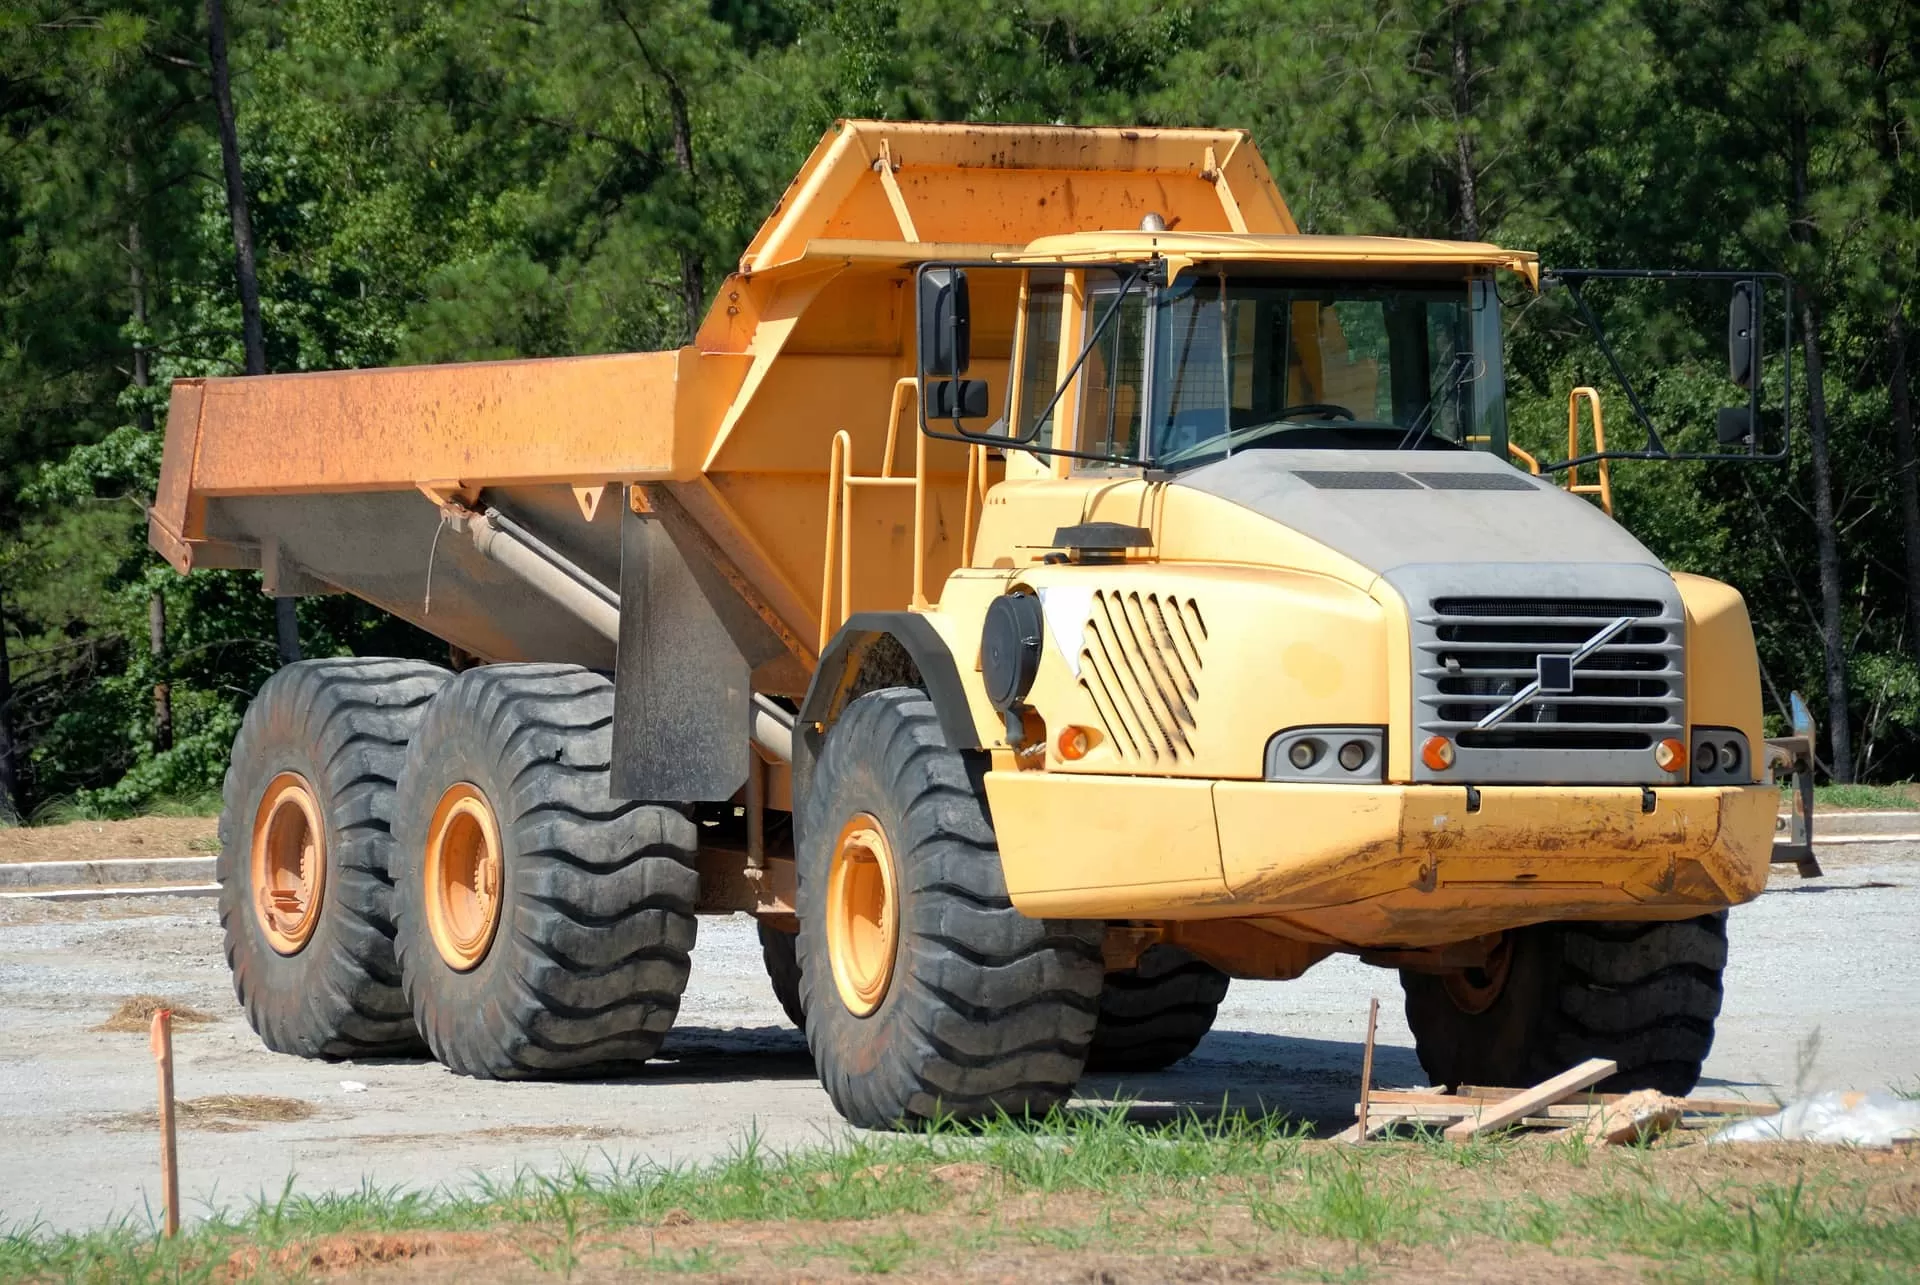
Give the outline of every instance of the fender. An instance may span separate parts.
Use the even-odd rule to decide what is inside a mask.
[[[821,657],[796,721],[810,749],[817,749],[818,739],[858,693],[856,688],[871,659],[885,664],[885,655],[876,655],[876,649],[889,640],[903,652],[916,674],[902,676],[903,685],[915,685],[925,690],[933,703],[949,747],[959,750],[981,749],[970,707],[953,657],[941,635],[920,615],[912,612],[862,612],[850,616]]]

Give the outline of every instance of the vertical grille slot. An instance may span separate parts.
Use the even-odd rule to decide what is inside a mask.
[[[1415,623],[1417,720],[1422,736],[1447,735],[1463,750],[1512,751],[1648,751],[1662,738],[1679,735],[1683,719],[1683,622],[1675,608],[1653,599],[1599,598],[1441,597]],[[1538,694],[1490,729],[1475,726],[1536,679],[1541,655],[1571,654],[1613,622],[1625,616],[1634,620],[1623,632],[1582,660],[1574,671],[1572,692]]]
[[[1192,733],[1197,727],[1199,684],[1206,627],[1196,601],[1149,593],[1099,591],[1094,594],[1080,658],[1080,684],[1101,719],[1107,737],[1122,758],[1149,766],[1170,766],[1193,757]]]

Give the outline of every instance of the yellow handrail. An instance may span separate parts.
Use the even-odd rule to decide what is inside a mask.
[[[917,395],[919,381],[909,376],[896,381],[891,400],[881,473],[875,477],[851,474],[851,437],[845,429],[836,431],[830,446],[828,501],[820,612],[819,649],[823,653],[835,631],[851,616],[851,500],[855,487],[914,487],[913,556],[911,603],[916,610],[929,606],[925,593],[926,474],[927,440],[925,433],[916,433],[914,475],[910,478],[892,475],[899,420],[909,391]],[[967,483],[968,512],[962,542],[969,560],[973,533],[971,501],[976,487],[976,454],[982,456],[978,462],[980,488],[984,490],[984,453],[981,447],[969,451]],[[836,581],[838,589],[838,614],[834,613]]]
[[[1510,442],[1507,447],[1510,456],[1518,459],[1526,465],[1530,473],[1535,476],[1540,475],[1540,468],[1537,458],[1530,453]]]
[[[1583,401],[1590,407],[1593,426],[1594,449],[1597,454],[1606,451],[1600,394],[1593,387],[1581,386],[1571,390],[1568,405],[1568,459],[1576,458],[1582,454],[1579,444],[1579,407]],[[1601,507],[1611,518],[1613,514],[1609,462],[1603,459],[1597,462],[1598,483],[1580,483],[1578,466],[1568,468],[1566,486],[1571,494],[1599,495]]]

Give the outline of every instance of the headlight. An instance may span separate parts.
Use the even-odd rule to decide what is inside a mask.
[[[1749,745],[1744,734],[1732,729],[1709,727],[1695,727],[1691,735],[1691,762],[1690,783],[1698,785],[1742,785],[1752,783],[1753,777]]]
[[[1268,781],[1328,783],[1383,782],[1385,728],[1364,726],[1291,728],[1275,734],[1266,746],[1265,777]]]

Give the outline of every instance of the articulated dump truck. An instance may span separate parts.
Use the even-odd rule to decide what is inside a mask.
[[[860,1126],[1049,1109],[1089,1070],[1153,1071],[1195,1049],[1233,978],[1291,980],[1337,952],[1398,972],[1421,1063],[1436,1083],[1529,1084],[1593,1055],[1618,1062],[1610,1088],[1690,1089],[1714,1037],[1730,907],[1759,894],[1776,827],[1753,637],[1736,591],[1665,567],[1591,501],[1513,465],[1507,442],[1500,301],[1539,288],[1535,257],[1486,244],[1302,235],[1246,133],[841,122],[823,139],[722,287],[692,344],[679,351],[176,382],[150,541],[177,568],[258,568],[269,595],[353,594],[446,641],[452,660],[303,659],[262,686],[235,741],[221,830],[221,915],[238,997],[270,1049],[344,1059],[425,1049],[459,1074],[495,1078],[617,1075],[654,1055],[675,1019],[701,914],[754,915],[774,993],[805,1036],[835,1107]]]

